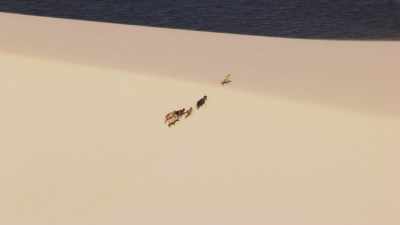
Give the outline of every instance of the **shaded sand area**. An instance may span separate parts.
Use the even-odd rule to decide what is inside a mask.
[[[0,138],[0,224],[20,225],[27,224],[172,224],[176,225],[199,224],[256,225],[271,224],[338,225],[399,224],[400,198],[399,160],[400,154],[400,129],[398,72],[396,55],[400,49],[397,42],[314,42],[156,29],[0,14],[0,23],[8,32],[0,37]],[[205,94],[209,97],[205,106],[170,129],[163,122],[165,112],[192,105]],[[232,83],[224,87],[218,84],[227,72],[232,72]],[[174,48],[169,44],[176,37],[180,38]],[[109,31],[100,36],[97,31]]]

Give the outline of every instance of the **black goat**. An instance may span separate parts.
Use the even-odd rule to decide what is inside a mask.
[[[196,103],[197,109],[198,109],[204,105],[207,99],[207,97],[205,94],[201,99],[197,101],[197,105]]]

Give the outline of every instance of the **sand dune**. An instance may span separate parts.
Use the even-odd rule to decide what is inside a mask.
[[[400,48],[399,42],[339,42],[291,40],[194,32],[1,14],[0,24],[6,34],[0,36],[0,104],[0,154],[0,224],[248,224],[363,224],[399,224],[400,201],[398,171],[400,120],[397,59]],[[177,108],[192,106],[206,93],[209,97],[205,106],[169,129],[163,122],[164,114]],[[233,74],[231,84],[223,87],[218,83],[228,71]]]
[[[367,113],[376,113],[388,115],[400,115],[400,105],[396,104],[399,94],[397,86],[399,82],[398,57],[400,50],[400,42],[370,42],[297,40],[199,32],[152,28],[57,19],[1,14],[0,26],[7,28],[7,34],[0,36],[1,50],[44,58],[57,59],[73,63],[114,68],[137,74],[160,76],[207,83],[213,83],[226,73],[235,73],[236,88],[264,93],[310,103],[323,104],[328,107],[345,109]]]

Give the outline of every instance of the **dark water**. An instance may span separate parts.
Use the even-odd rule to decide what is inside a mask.
[[[0,0],[0,11],[45,16],[109,22],[117,23],[163,27],[220,32],[270,36],[309,38],[350,39],[400,39],[400,0],[227,0],[223,1],[215,0]]]

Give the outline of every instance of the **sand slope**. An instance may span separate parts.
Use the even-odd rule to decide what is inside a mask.
[[[0,37],[0,50],[43,58],[56,59],[79,64],[99,66],[119,69],[142,75],[174,78],[211,84],[220,79],[221,74],[231,73],[235,74],[236,88],[251,91],[256,91],[276,96],[325,105],[329,107],[389,115],[400,115],[400,106],[396,103],[400,94],[397,85],[400,81],[398,62],[400,50],[400,42],[385,42],[325,41],[270,38],[237,35],[152,28],[90,22],[78,22],[73,20],[53,19],[30,16],[20,16],[4,13],[0,15],[0,26],[6,31]]]
[[[400,119],[394,99],[398,97],[396,69],[394,56],[399,49],[398,42],[341,43],[270,39],[144,28],[18,16],[2,14],[0,22],[10,32],[0,38],[10,44],[0,44],[0,104],[0,156],[0,224],[256,224],[399,224],[400,201],[398,171]],[[172,128],[163,125],[163,115],[171,110],[192,105],[204,94],[210,96],[206,106]],[[157,44],[125,45],[127,35],[158,39]],[[232,86],[222,87],[217,83],[225,72],[235,71]],[[105,36],[96,35],[104,41],[90,41],[96,34],[85,33],[89,29],[116,29]],[[173,48],[160,40],[182,38]],[[204,47],[215,40],[211,54],[206,54]],[[350,86],[334,90],[347,80]],[[32,28],[30,40],[22,35]],[[163,38],[153,36],[151,32],[162,32]],[[76,31],[62,39],[63,32]],[[54,34],[61,39],[44,39]],[[145,60],[136,53],[146,53]],[[299,85],[306,89],[289,89]],[[316,76],[325,70],[324,78]],[[374,71],[386,72],[374,76]],[[38,32],[38,27],[43,27],[43,32]]]

